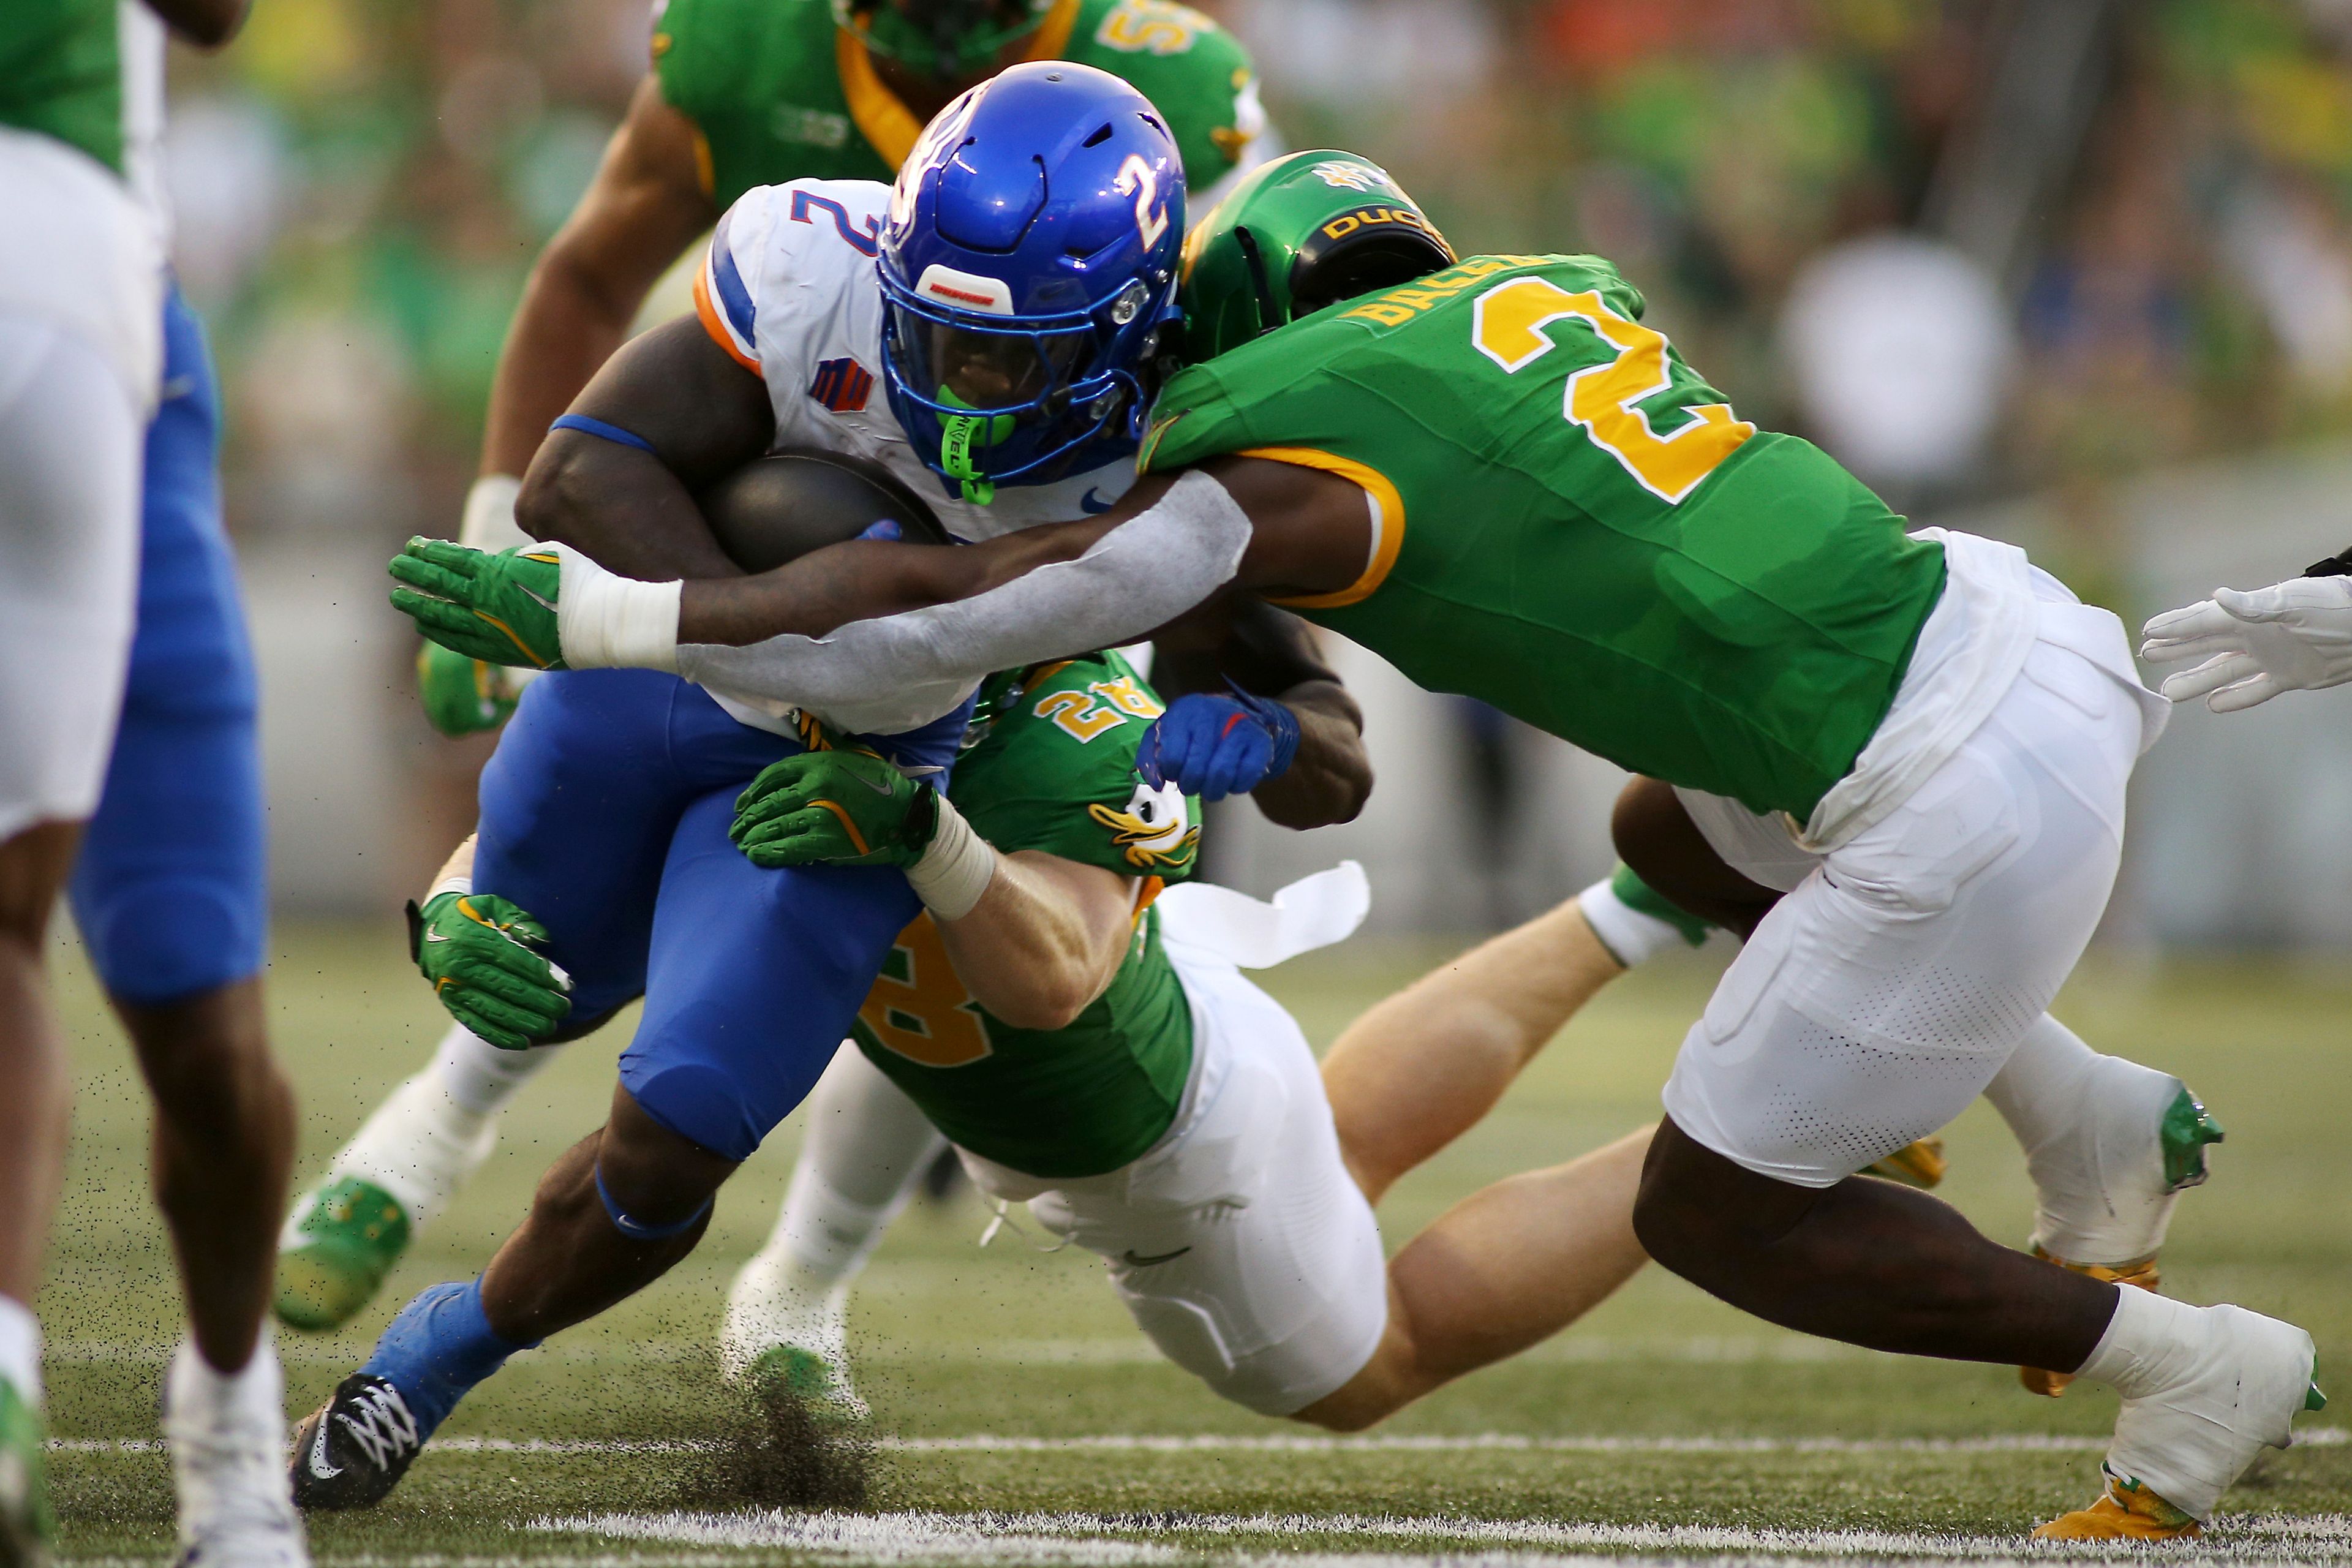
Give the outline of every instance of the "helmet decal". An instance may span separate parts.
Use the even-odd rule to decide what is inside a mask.
[[[1333,159],[1316,163],[1312,173],[1329,186],[1364,192],[1377,188],[1398,189],[1386,173],[1376,166],[1352,159]]]
[[[953,308],[1008,316],[1013,313],[1009,288],[1003,279],[962,271],[935,262],[927,267],[915,287],[916,292]]]
[[[1197,362],[1235,349],[1261,335],[1343,300],[1397,286],[1453,263],[1455,256],[1439,230],[1385,171],[1355,154],[1319,149],[1273,160],[1248,174],[1188,237],[1183,257],[1184,356]]]

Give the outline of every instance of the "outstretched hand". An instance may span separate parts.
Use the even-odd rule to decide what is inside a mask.
[[[2161,693],[2177,703],[2204,697],[2210,710],[2221,714],[2253,707],[2285,690],[2323,689],[2352,680],[2352,577],[2303,577],[2248,593],[2221,587],[2210,599],[2156,616],[2146,624],[2141,656],[2155,664],[2200,658],[2205,661],[2165,679]]]
[[[395,584],[390,596],[394,607],[411,616],[428,638],[461,655],[490,663],[546,669],[563,668],[556,613],[562,572],[560,556],[551,549],[511,550],[493,554],[448,542],[414,537],[388,566]]]

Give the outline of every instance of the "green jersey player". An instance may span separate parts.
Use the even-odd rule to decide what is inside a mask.
[[[1758,882],[1785,886],[1679,1055],[1636,1215],[1652,1256],[1725,1299],[1791,1326],[1880,1349],[2076,1373],[2115,1384],[2125,1399],[2100,1502],[2053,1527],[2059,1534],[2189,1534],[2263,1446],[2284,1446],[2311,1389],[2312,1342],[2299,1329],[2230,1306],[2194,1308],[1997,1247],[1937,1202],[1853,1173],[1954,1117],[2042,1026],[2046,1008],[2098,922],[2119,858],[2125,784],[2165,710],[2138,682],[2118,626],[2000,543],[1903,523],[1817,448],[1744,422],[1641,317],[1640,295],[1595,257],[1454,257],[1393,182],[1361,158],[1323,152],[1287,158],[1247,178],[1195,234],[1189,305],[1202,361],[1166,385],[1142,458],[1154,476],[1100,519],[1018,532],[967,552],[840,546],[764,577],[622,591],[631,604],[677,603],[677,647],[645,645],[635,658],[785,700],[827,701],[1122,639],[1240,591],[1271,598],[1358,638],[1424,683],[1476,696],[1670,786],[1714,852]],[[612,589],[568,555],[558,571],[506,558],[410,563],[401,574],[444,602],[406,605],[467,648],[488,645],[472,615],[534,612],[533,633],[558,629],[529,599]],[[2091,1107],[2052,1104],[2048,1140],[2089,1135]]]
[[[1023,59],[1065,58],[1097,67],[1135,84],[1166,117],[1200,210],[1205,211],[1220,181],[1250,162],[1264,121],[1250,59],[1238,42],[1203,15],[1170,0],[666,0],[654,19],[651,63],[590,187],[534,267],[496,369],[478,479],[467,499],[460,539],[491,550],[525,542],[512,520],[519,483],[546,431],[625,338],[656,282],[745,190],[806,178],[890,181],[928,118],[968,86]],[[451,734],[493,726],[513,704],[509,677],[427,645],[419,662],[421,697],[435,724]]]

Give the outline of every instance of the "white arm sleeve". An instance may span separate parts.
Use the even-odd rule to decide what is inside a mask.
[[[1112,530],[1077,559],[1042,566],[1010,583],[961,601],[846,624],[824,638],[785,635],[750,646],[682,645],[677,650],[678,673],[704,685],[826,711],[850,708],[870,714],[876,703],[905,700],[904,730],[950,711],[973,680],[991,672],[1132,642],[1202,602],[1233,577],[1252,532],[1248,519],[1218,481],[1197,471],[1183,475],[1158,503]]]

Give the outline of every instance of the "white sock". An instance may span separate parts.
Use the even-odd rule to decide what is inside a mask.
[[[2031,1025],[2008,1061],[1985,1091],[2023,1148],[2038,1192],[2034,1244],[2069,1262],[2113,1266],[2140,1261],[2160,1249],[2178,1194],[2166,1192],[2160,1129],[2163,1117],[2182,1086],[2172,1075],[2095,1051],[2046,1012]]]
[[[2179,1385],[2197,1369],[2207,1342],[2202,1308],[2130,1287],[2118,1287],[2116,1310],[2104,1334],[2076,1375],[2110,1385],[2125,1399],[2143,1398]]]
[[[246,1366],[228,1374],[211,1367],[190,1339],[183,1341],[166,1371],[162,1430],[170,1448],[179,1504],[179,1538],[184,1547],[198,1545],[213,1531],[261,1520],[298,1531],[285,1459],[286,1434],[283,1374],[267,1321]]]
[[[394,1090],[330,1163],[330,1179],[353,1175],[379,1184],[401,1205],[414,1233],[436,1217],[490,1150],[495,1138],[492,1119],[524,1082],[546,1067],[562,1047],[541,1047],[525,1051],[502,1051],[457,1025],[445,1034],[434,1062]]]
[[[182,1342],[167,1370],[165,1387],[166,1430],[176,1420],[218,1426],[223,1415],[242,1423],[273,1426],[282,1430],[284,1420],[284,1388],[282,1370],[268,1321],[265,1319],[255,1349],[242,1368],[226,1373],[212,1366],[190,1338]]]
[[[1579,906],[1598,941],[1628,970],[1662,953],[1689,945],[1683,933],[1672,922],[1631,907],[1616,895],[1610,879],[1604,879],[1579,894]]]
[[[910,1200],[924,1172],[946,1142],[903,1092],[852,1046],[844,1046],[811,1096],[808,1131],[769,1248],[789,1259],[801,1284],[817,1289],[845,1283],[863,1268],[889,1224]]]
[[[0,1294],[0,1375],[29,1404],[37,1407],[42,1404],[41,1357],[41,1331],[37,1319],[28,1307],[12,1297]]]
[[[453,1103],[453,1110],[483,1121],[501,1109],[521,1085],[550,1064],[562,1046],[541,1046],[520,1051],[502,1049],[485,1041],[460,1025],[453,1025],[442,1038],[431,1070]]]

